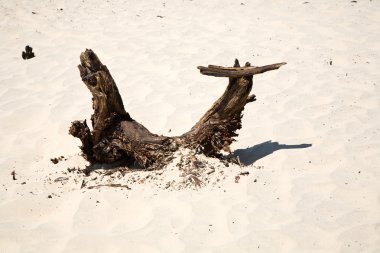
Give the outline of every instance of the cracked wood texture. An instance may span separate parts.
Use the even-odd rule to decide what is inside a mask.
[[[173,158],[173,154],[180,146],[192,148],[198,152],[210,156],[219,157],[222,149],[230,151],[229,146],[237,135],[236,130],[241,128],[242,112],[246,104],[255,101],[255,95],[250,94],[252,87],[252,76],[258,74],[277,69],[286,63],[273,64],[261,67],[251,67],[248,62],[244,67],[240,67],[239,63],[236,59],[234,67],[224,67],[212,65],[205,67],[199,67],[201,74],[223,77],[229,77],[229,83],[224,93],[195,125],[187,132],[180,136],[168,137],[151,133],[148,129],[133,119],[125,109],[117,87],[107,67],[103,65],[95,53],[89,48],[80,55],[80,65],[78,66],[82,80],[91,93],[94,112],[91,117],[92,132],[85,121],[73,121],[69,133],[82,141],[81,149],[84,157],[91,163],[112,163],[121,161],[127,164],[136,163],[147,169],[156,169],[161,168]]]

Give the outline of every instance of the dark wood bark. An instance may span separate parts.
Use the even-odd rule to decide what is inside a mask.
[[[242,111],[247,103],[255,101],[255,95],[250,94],[252,87],[252,76],[258,74],[277,69],[286,63],[273,64],[261,67],[251,67],[248,62],[243,68],[236,59],[234,67],[223,67],[211,65],[207,67],[198,67],[202,74],[223,77],[229,77],[229,83],[225,92],[196,124],[185,134],[175,137],[168,137],[151,133],[148,129],[133,119],[125,109],[117,87],[107,67],[101,63],[99,59],[92,50],[87,49],[80,56],[81,64],[78,66],[82,80],[91,92],[94,112],[91,117],[92,125],[92,132],[85,121],[73,121],[68,133],[80,139],[82,143],[81,149],[85,158],[91,163],[112,163],[117,161],[136,162],[145,168],[150,169],[160,168],[172,159],[173,154],[180,146],[192,148],[199,152],[209,156],[219,156],[221,149],[229,151],[229,146],[237,135],[235,131],[241,128]]]
[[[32,52],[33,48],[28,45],[25,47],[25,51],[22,52],[22,58],[25,60],[30,59],[34,57],[35,57],[35,55],[33,51]]]

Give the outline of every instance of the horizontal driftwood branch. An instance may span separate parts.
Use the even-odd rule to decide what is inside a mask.
[[[209,65],[208,67],[199,66],[198,68],[202,74],[211,76],[220,77],[232,77],[236,78],[246,76],[250,76],[263,73],[268,71],[275,70],[286,64],[285,62],[281,62],[283,63],[279,63],[263,66],[257,67],[251,66],[253,67],[247,66],[249,67],[225,67],[213,65]]]

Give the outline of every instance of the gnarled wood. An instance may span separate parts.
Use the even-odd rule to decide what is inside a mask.
[[[202,74],[217,76],[227,76],[228,73],[234,72],[235,74],[230,74],[229,83],[224,93],[189,132],[183,135],[187,142],[198,148],[199,146],[203,153],[207,155],[217,156],[221,149],[228,151],[230,150],[229,146],[237,135],[235,131],[241,128],[242,111],[247,103],[254,101],[255,95],[250,95],[252,87],[252,75],[244,75],[249,72],[253,74],[255,70],[257,74],[261,71],[268,71],[270,68],[275,69],[282,65],[269,65],[273,67],[263,67],[251,68],[249,62],[245,63],[245,67],[240,67],[239,61],[236,58],[234,67],[228,68],[211,65],[208,68],[204,67],[198,67]]]
[[[229,151],[229,146],[237,135],[235,131],[241,128],[242,112],[246,104],[255,101],[255,95],[250,94],[252,87],[252,75],[280,68],[284,63],[274,64],[261,67],[251,67],[248,62],[244,67],[240,67],[237,59],[233,68],[211,65],[207,67],[198,67],[202,74],[208,75],[229,77],[229,83],[224,93],[195,125],[186,133],[177,137],[168,137],[151,133],[148,129],[133,119],[124,108],[122,100],[116,85],[107,67],[101,63],[99,59],[92,50],[87,49],[80,56],[81,63],[78,67],[83,81],[92,94],[94,112],[91,118],[93,131],[90,130],[85,121],[74,121],[69,131],[71,135],[80,139],[82,143],[81,148],[85,158],[92,163],[96,162],[103,163],[111,163],[122,160],[129,162],[136,162],[146,168],[151,169],[159,168],[166,164],[172,157],[173,153],[181,146],[193,148],[202,153],[209,156],[219,156],[221,149]]]
[[[111,75],[106,66],[102,64],[97,56],[92,50],[87,49],[80,55],[81,64],[78,66],[82,80],[93,95],[92,99],[94,112],[91,117],[93,131],[91,133],[86,122],[74,121],[69,131],[70,134],[81,139],[82,143],[82,150],[85,158],[90,162],[111,163],[123,159],[129,162],[136,162],[145,167],[154,167],[154,164],[163,160],[173,152],[172,138],[161,136],[153,134],[142,125],[131,118],[129,114],[125,111],[122,100],[116,85]]]

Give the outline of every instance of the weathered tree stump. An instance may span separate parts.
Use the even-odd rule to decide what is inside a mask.
[[[237,135],[235,131],[241,128],[242,112],[246,104],[255,101],[255,95],[250,95],[253,75],[276,69],[287,63],[281,63],[258,67],[253,67],[247,62],[243,68],[236,59],[234,67],[225,67],[210,65],[206,67],[199,67],[201,74],[222,77],[229,77],[229,83],[224,93],[195,125],[187,132],[180,136],[168,137],[151,133],[148,129],[136,121],[125,111],[122,100],[117,87],[107,67],[101,63],[96,54],[89,48],[79,56],[82,63],[78,66],[82,80],[91,92],[94,112],[91,118],[92,132],[85,121],[73,121],[69,133],[75,137],[79,137],[82,143],[81,149],[86,160],[92,163],[113,163],[119,161],[130,163],[136,162],[147,169],[158,169],[167,164],[173,157],[174,152],[180,147],[188,147],[208,156],[219,157],[221,149],[230,150],[229,146]]]

